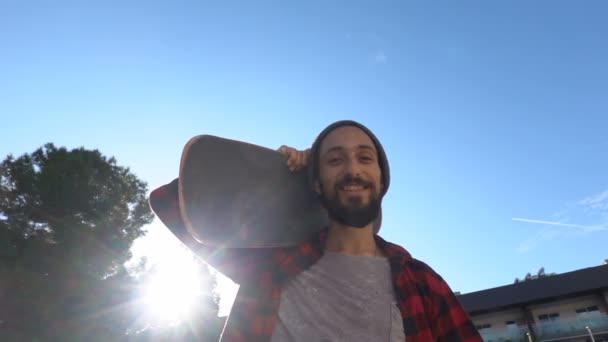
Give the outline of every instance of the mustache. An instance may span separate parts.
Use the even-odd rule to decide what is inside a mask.
[[[369,181],[363,179],[359,177],[357,177],[350,175],[348,175],[336,183],[336,187],[343,187],[347,185],[357,185],[365,187],[371,188],[373,187],[373,183]]]

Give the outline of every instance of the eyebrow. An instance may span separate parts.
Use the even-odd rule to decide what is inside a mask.
[[[362,144],[357,146],[357,149],[360,149],[369,150],[375,153],[376,153],[376,149],[373,147],[369,145]],[[332,152],[341,151],[345,150],[345,148],[341,146],[336,146],[327,150],[324,154],[327,154]]]

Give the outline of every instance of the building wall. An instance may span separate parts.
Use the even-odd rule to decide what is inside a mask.
[[[576,310],[593,306],[597,306],[602,313],[608,313],[608,309],[605,299],[608,299],[608,291],[594,295],[584,296],[568,299],[555,301],[543,304],[531,305],[528,308],[532,314],[534,319],[533,324],[541,324],[540,326],[548,326],[540,323],[538,316],[544,314],[558,313],[560,318],[554,323],[563,324],[572,324],[564,321],[575,321],[577,317]],[[511,334],[515,333],[519,336],[524,336],[529,330],[525,318],[523,308],[521,309],[513,309],[492,313],[480,315],[476,315],[471,317],[476,326],[484,326],[489,325],[490,327],[479,331],[483,337],[493,340],[508,339],[504,334]],[[515,321],[516,325],[507,326],[507,321]],[[573,339],[568,341],[575,342]],[[548,325],[554,326],[552,323]],[[585,342],[585,339],[580,340]]]
[[[600,311],[604,313],[608,313],[608,309],[605,303],[599,295],[579,297],[563,300],[530,306],[528,308],[531,312],[534,318],[535,323],[539,322],[538,316],[544,314],[559,313],[559,319],[574,319],[577,317],[576,310],[590,306],[598,306]],[[483,325],[488,324],[495,328],[506,328],[506,321],[514,321],[525,324],[524,312],[520,309],[513,309],[506,311],[502,311],[494,313],[473,316],[472,319],[476,325]],[[608,301],[608,290],[602,294]]]
[[[489,333],[500,334],[505,333],[510,329],[522,329],[527,331],[527,326],[523,310],[519,309],[512,309],[499,312],[482,315],[473,316],[472,319],[476,327],[487,325],[489,325],[489,328],[480,330],[481,333]],[[513,321],[517,324],[516,325],[508,327],[506,322]]]
[[[535,322],[539,322],[538,316],[544,314],[559,313],[559,320],[568,319],[574,319],[577,317],[576,310],[590,306],[597,306],[602,312],[606,313],[606,306],[599,295],[579,297],[563,300],[537,305],[529,306],[534,318]]]
[[[515,310],[502,311],[500,312],[474,316],[472,319],[475,325],[483,325],[488,324],[492,326],[492,328],[506,328],[506,322],[508,321],[525,322],[524,315],[522,310],[514,309]]]

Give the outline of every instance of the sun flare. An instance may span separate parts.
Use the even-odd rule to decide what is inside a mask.
[[[147,278],[139,294],[140,301],[143,305],[142,320],[155,324],[177,323],[188,319],[195,310],[197,305],[205,301],[204,296],[214,295],[207,292],[210,290],[204,285],[207,272],[200,272],[201,262],[192,252],[185,247],[169,232],[165,229],[151,229],[149,235],[137,243],[134,249],[135,260],[148,255],[152,256],[153,274]],[[230,310],[238,289],[237,285],[211,267],[208,268],[217,283],[213,291],[219,298],[219,316],[225,316],[229,314]]]
[[[146,313],[156,320],[167,321],[178,321],[187,318],[190,313],[197,303],[201,295],[205,295],[201,292],[201,278],[197,271],[197,266],[192,259],[185,256],[173,258],[162,264],[156,273],[148,281],[144,289],[143,297],[147,309]]]

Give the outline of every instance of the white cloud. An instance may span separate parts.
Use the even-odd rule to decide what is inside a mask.
[[[608,231],[608,226],[605,224],[600,224],[589,226],[585,226],[578,224],[573,224],[567,223],[546,221],[540,220],[535,220],[519,218],[513,218],[510,220],[531,223],[536,223],[551,226],[556,226],[570,228],[578,228],[574,230],[570,229],[565,231],[578,231],[586,234],[590,233],[604,230]]]
[[[578,202],[579,205],[586,207],[589,209],[601,211],[608,211],[608,190],[603,192],[586,198]]]
[[[374,63],[379,64],[383,64],[387,62],[388,60],[388,56],[382,51],[378,51],[374,56]]]
[[[604,232],[608,231],[608,190],[597,194],[590,196],[578,201],[564,209],[555,213],[552,220],[545,220],[526,218],[512,218],[512,221],[520,222],[538,225],[542,225],[543,228],[534,235],[521,242],[516,248],[517,253],[524,253],[531,250],[545,240],[560,238],[579,236],[587,236],[599,232]]]
[[[520,218],[512,218],[513,221],[518,221],[532,223],[536,223],[550,225],[554,225],[566,227],[570,227],[587,229],[592,227],[579,225],[574,224],[570,224],[558,222],[545,221],[541,220],[526,219]]]

